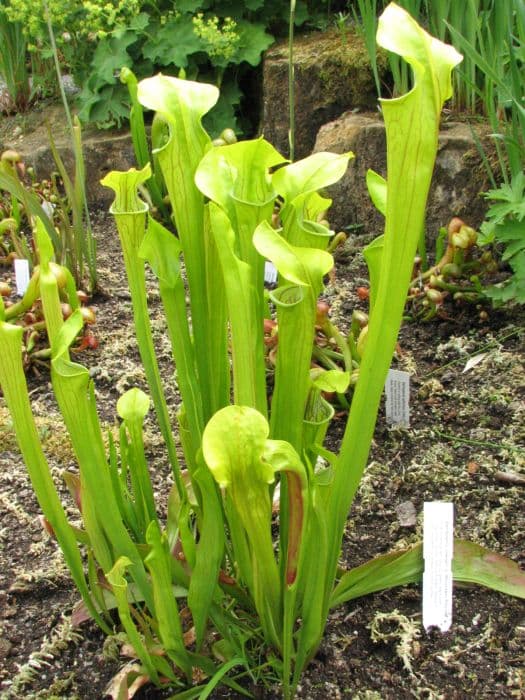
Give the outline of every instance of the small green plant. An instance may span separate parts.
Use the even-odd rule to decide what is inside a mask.
[[[525,174],[521,172],[513,177],[510,184],[504,184],[499,188],[486,193],[486,198],[497,203],[491,205],[487,213],[487,219],[481,227],[481,244],[497,244],[503,247],[502,260],[510,266],[512,273],[510,277],[502,283],[485,289],[484,293],[496,304],[515,301],[521,304],[525,303]]]
[[[339,33],[341,37],[343,44],[347,44],[348,24],[351,16],[349,13],[339,12],[335,15],[334,21],[334,25]]]
[[[371,591],[422,580],[422,545],[384,555],[344,573],[339,569],[339,555],[348,513],[366,465],[382,391],[398,335],[435,159],[441,105],[451,92],[451,71],[461,58],[453,48],[432,39],[403,11],[392,3],[380,19],[378,43],[405,56],[415,71],[415,89],[398,99],[384,102],[390,182],[379,278],[374,289],[366,342],[339,455],[323,447],[334,409],[321,396],[327,389],[343,394],[350,380],[348,371],[310,369],[322,281],[334,265],[328,246],[332,232],[317,220],[328,204],[318,191],[342,178],[352,154],[319,153],[290,164],[263,138],[215,147],[200,121],[219,99],[216,86],[159,75],[139,82],[137,99],[166,125],[169,137],[156,153],[173,210],[178,237],[148,215],[148,205],[137,195],[151,168],[109,173],[102,182],[116,193],[111,210],[117,223],[131,295],[137,338],[153,404],[174,477],[166,519],[159,517],[147,464],[142,429],[151,399],[135,387],[116,402],[121,431],[106,450],[95,406],[94,388],[87,369],[70,360],[69,347],[82,322],[76,311],[65,322],[60,314],[57,282],[50,265],[53,250],[43,227],[38,228],[41,296],[51,342],[53,387],[80,468],[73,493],[82,516],[82,528],[70,526],[38,441],[20,361],[21,329],[0,319],[0,382],[35,490],[50,529],[59,542],[84,601],[84,608],[107,633],[110,627],[109,611],[115,609],[138,664],[120,690],[123,695],[133,678],[176,689],[184,697],[208,696],[219,681],[244,694],[238,676],[260,670],[261,650],[267,650],[266,665],[281,679],[283,698],[293,698],[301,673],[318,649],[330,609]],[[525,596],[525,576],[515,564],[474,544],[456,540],[453,570],[456,580],[482,583],[512,595]],[[182,399],[176,418],[180,452],[161,381],[148,314],[144,263],[157,275]],[[264,293],[264,260],[271,260],[278,272],[278,286],[269,295],[279,334],[272,394],[269,398],[263,338],[269,303]],[[271,507],[279,487],[279,522],[274,522]],[[204,680],[200,687],[189,689],[195,668]],[[181,606],[191,611],[191,634]],[[273,219],[275,200],[280,202],[279,221]],[[82,566],[82,552],[87,552],[87,577]]]

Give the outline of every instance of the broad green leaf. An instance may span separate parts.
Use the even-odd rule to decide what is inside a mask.
[[[315,376],[312,376],[312,380],[315,387],[322,391],[331,392],[344,393],[348,387],[350,379],[350,373],[338,370],[328,370],[328,371],[315,372]]]
[[[256,66],[260,63],[262,53],[275,41],[274,37],[267,33],[263,25],[253,22],[241,22],[238,22],[238,29],[240,36],[236,55],[236,59],[239,63],[245,61],[252,66]]]
[[[171,563],[172,556],[167,545],[167,538],[161,535],[157,522],[151,522],[146,533],[146,540],[151,549],[145,559],[145,563],[151,576],[155,606],[156,619],[158,623],[160,640],[169,657],[183,670],[187,678],[191,679],[191,662],[184,644],[182,627],[177,604],[172,588]]]
[[[110,209],[111,213],[115,215],[120,215],[146,212],[148,208],[147,204],[140,199],[138,195],[138,189],[139,185],[144,184],[151,176],[151,167],[147,163],[140,171],[133,168],[126,172],[116,171],[109,172],[101,181],[102,185],[111,189],[115,192],[115,199]]]
[[[386,215],[387,193],[387,183],[384,178],[373,170],[369,169],[366,174],[366,183],[369,194],[374,205],[379,212],[384,216]]]
[[[228,128],[239,129],[237,122],[239,113],[239,106],[243,95],[233,77],[226,75],[224,81],[221,85],[221,91],[220,96],[216,104],[211,111],[204,116],[202,122],[204,127],[212,138],[220,138],[220,135],[224,129]]]
[[[161,224],[150,216],[148,222],[146,233],[139,249],[139,256],[148,262],[159,280],[168,287],[174,289],[180,279],[180,262],[181,246],[178,238]]]
[[[328,611],[332,578],[335,574],[341,541],[348,512],[366,464],[384,384],[396,343],[413,266],[413,260],[424,225],[427,199],[437,152],[440,114],[444,101],[452,94],[451,71],[462,59],[455,49],[433,38],[420,27],[405,10],[391,2],[382,14],[378,21],[377,42],[384,48],[402,56],[413,68],[414,86],[410,92],[394,99],[381,101],[387,136],[387,170],[388,174],[384,245],[376,297],[369,321],[367,342],[338,461],[334,473],[327,510],[330,535],[327,584],[325,590],[325,610]]]
[[[326,152],[319,152],[278,169],[272,176],[272,183],[276,190],[287,202],[291,202],[297,196],[315,192],[320,189],[326,187],[339,181],[346,171],[349,161],[354,155],[350,152],[343,154],[338,154]]]
[[[499,553],[491,551],[475,543],[463,540],[456,539],[454,543],[453,576],[454,580],[466,583],[475,583],[503,593],[509,595],[525,599],[525,573],[517,563]]]
[[[138,388],[134,387],[123,394],[117,401],[117,413],[124,421],[139,421],[142,423],[150,408],[150,399],[143,391]]]
[[[333,258],[329,253],[312,248],[300,248],[291,245],[286,241],[266,222],[262,222],[254,232],[253,242],[259,253],[271,261],[285,280],[292,284],[302,286],[312,286],[317,296],[324,275],[328,273],[333,267]]]
[[[54,531],[74,581],[91,615],[106,632],[110,630],[97,611],[86,583],[81,556],[73,531],[68,521],[54,485],[50,469],[42,449],[38,432],[31,409],[26,381],[22,363],[22,344],[23,328],[0,321],[0,386],[12,419],[17,441],[29,474],[34,491],[44,515]]]
[[[168,123],[176,125],[177,115],[186,109],[196,122],[215,105],[219,96],[219,89],[213,85],[186,80],[160,74],[140,81],[138,87],[138,93],[139,101],[147,108],[155,111],[164,117]]]
[[[144,58],[151,60],[155,66],[170,66],[170,73],[174,67],[185,69],[188,65],[188,57],[193,54],[204,49],[203,41],[193,32],[193,26],[191,17],[185,16],[177,16],[172,19],[168,19],[162,27],[158,28],[144,45],[143,54]]]
[[[92,60],[92,64],[96,73],[97,79],[102,80],[108,84],[114,83],[116,80],[115,75],[123,66],[132,67],[133,61],[128,51],[129,46],[136,40],[136,35],[132,32],[125,32],[118,36],[115,35],[106,37],[97,43]]]

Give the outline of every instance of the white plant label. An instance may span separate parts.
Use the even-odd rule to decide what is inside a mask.
[[[14,265],[15,279],[17,291],[17,296],[23,296],[28,287],[30,278],[29,271],[29,263],[27,259],[14,259]]]
[[[265,261],[264,278],[265,283],[270,284],[275,284],[277,281],[278,274],[277,270],[273,264],[273,263],[269,261]]]
[[[385,386],[386,400],[386,407],[385,405],[387,423],[394,427],[409,427],[410,421],[409,396],[410,390],[410,375],[406,372],[398,370],[390,369],[388,373]]]
[[[426,630],[434,626],[445,632],[450,628],[452,621],[453,582],[452,575],[454,517],[454,507],[452,502],[424,502],[423,549],[424,564],[423,585],[423,625]]]

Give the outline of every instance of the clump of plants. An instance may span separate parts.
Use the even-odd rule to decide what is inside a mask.
[[[479,233],[455,216],[446,229],[442,228],[439,234],[436,247],[436,263],[424,271],[421,266],[421,257],[416,256],[413,276],[408,295],[409,313],[414,319],[429,320],[436,316],[448,318],[454,306],[461,303],[478,303],[487,300],[486,291],[499,270],[499,266],[490,250],[483,251],[478,245]],[[487,312],[482,310],[482,314],[487,318]],[[452,304],[446,304],[450,300]]]
[[[111,210],[117,223],[131,295],[137,338],[151,397],[134,387],[116,402],[121,434],[106,450],[96,409],[93,383],[86,368],[72,361],[69,348],[83,321],[78,310],[63,320],[57,280],[52,271],[52,247],[42,226],[36,234],[40,257],[40,291],[51,344],[51,379],[79,466],[75,501],[82,516],[82,527],[72,527],[56,491],[35,428],[21,364],[22,329],[0,319],[0,382],[37,497],[49,526],[60,545],[83,600],[83,609],[108,633],[113,625],[111,613],[115,609],[136,663],[120,679],[119,696],[128,698],[145,681],[173,689],[181,699],[208,695],[220,682],[246,695],[240,679],[268,674],[281,679],[283,698],[292,698],[303,670],[319,649],[329,609],[372,591],[422,580],[422,545],[380,556],[350,571],[341,571],[338,562],[347,515],[366,464],[382,392],[401,322],[434,163],[441,105],[451,92],[451,70],[462,59],[453,48],[432,39],[401,9],[392,3],[380,19],[378,43],[404,56],[415,72],[415,89],[398,99],[382,101],[387,133],[389,192],[378,277],[374,281],[367,337],[340,452],[332,452],[323,445],[334,411],[321,394],[326,391],[344,392],[351,378],[348,371],[311,368],[312,347],[318,323],[318,299],[334,260],[327,249],[332,232],[317,220],[327,203],[318,191],[341,178],[353,154],[319,153],[290,164],[263,138],[215,147],[200,121],[219,99],[216,86],[159,75],[139,82],[137,99],[166,125],[169,137],[156,153],[174,213],[177,237],[152,217],[138,193],[151,168],[109,173],[102,182],[116,192]],[[456,580],[482,583],[513,595],[525,597],[525,577],[516,564],[466,541],[456,540],[453,570]],[[157,277],[183,401],[173,426],[161,382],[148,315],[144,265],[148,264]],[[153,404],[172,470],[167,518],[159,517],[145,452],[142,425]],[[268,307],[264,291],[264,266],[269,259],[278,271],[277,287],[269,293],[280,332],[270,399],[267,384],[263,326]],[[278,523],[271,510],[278,483],[280,492]],[[279,223],[272,219],[276,199],[281,203]]]
[[[13,150],[7,150],[0,157],[0,264],[11,264],[15,257],[27,259],[31,269],[36,265],[32,232],[36,218],[41,221],[52,241],[58,262],[70,270],[78,287],[86,287],[90,293],[95,291],[97,283],[96,258],[96,243],[86,211],[85,196],[85,175],[81,141],[81,128],[77,119],[72,127],[73,144],[75,159],[75,174],[70,178],[49,130],[50,145],[58,171],[52,173],[50,179],[37,179],[33,168],[24,164],[19,153]]]
[[[29,105],[31,97],[31,90],[27,60],[27,43],[23,33],[23,26],[18,22],[11,22],[6,15],[5,7],[3,5],[0,9],[0,74],[5,82],[6,90],[0,99],[0,113],[9,113],[15,111],[22,112],[26,110]]]
[[[98,342],[91,328],[95,321],[95,311],[88,305],[89,295],[75,286],[84,282],[83,269],[79,263],[77,243],[85,238],[85,231],[77,225],[77,235],[82,237],[75,241],[73,220],[76,218],[71,205],[72,191],[66,192],[60,173],[53,173],[50,179],[37,180],[32,168],[26,167],[17,151],[7,150],[0,156],[0,188],[6,188],[0,194],[0,265],[9,270],[17,258],[27,260],[30,273],[29,285],[20,298],[16,297],[12,284],[7,281],[0,282],[0,294],[3,298],[6,320],[23,327],[23,359],[24,369],[48,361],[51,354],[46,332],[47,326],[43,311],[40,293],[40,277],[39,254],[34,237],[34,225],[45,228],[49,236],[52,232],[58,260],[52,263],[52,270],[57,279],[63,319],[67,318],[78,307],[81,311],[83,322],[76,349],[97,348]],[[67,174],[56,150],[56,156],[66,179]]]
[[[23,328],[22,341],[22,363],[25,370],[30,366],[35,367],[39,364],[48,364],[51,356],[47,331],[47,320],[44,314],[40,285],[41,281],[40,264],[35,264],[27,288],[21,298],[17,299],[10,284],[6,282],[0,282],[0,293],[5,321]],[[84,291],[77,291],[71,272],[66,267],[50,260],[49,269],[56,280],[60,304],[60,312],[63,320],[67,319],[77,308],[83,320],[76,337],[72,339],[74,352],[88,348],[97,349],[98,341],[91,327],[97,321],[94,309],[86,304],[90,299]],[[43,230],[43,224],[39,221],[37,225]]]
[[[502,252],[501,259],[509,266],[511,273],[503,282],[489,286],[484,292],[495,305],[513,301],[521,304],[525,304],[525,173],[519,171],[508,183],[504,183],[499,188],[486,192],[486,198],[495,202],[489,207],[486,220],[481,227],[481,242],[485,245],[497,245]]]

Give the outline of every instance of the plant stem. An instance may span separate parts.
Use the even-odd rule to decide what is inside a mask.
[[[295,102],[294,79],[293,47],[294,33],[295,12],[296,0],[290,0],[289,31],[288,50],[289,56],[288,79],[289,116],[289,157],[292,162],[295,156]]]

